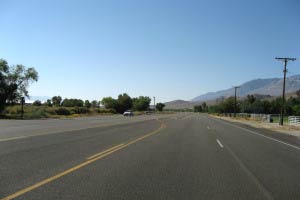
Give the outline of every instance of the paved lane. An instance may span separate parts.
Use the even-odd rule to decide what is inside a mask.
[[[1,167],[0,198],[12,194],[18,194],[16,192],[59,174],[60,176],[36,188],[32,188],[20,195],[15,199],[300,199],[300,153],[299,149],[257,135],[228,123],[204,115],[188,114],[183,114],[160,120],[150,120],[108,127],[79,130],[71,134],[67,133],[54,134],[2,142],[0,144],[0,159]],[[102,152],[106,149],[110,151]]]
[[[155,115],[140,115],[133,117],[125,117],[121,115],[114,115],[100,116],[88,117],[70,118],[38,120],[0,120],[0,142],[3,141],[12,140],[29,137],[41,135],[46,135],[56,133],[67,132],[71,132],[75,130],[83,130],[89,128],[105,127],[108,126],[124,124],[139,122],[144,121],[155,119],[159,119],[173,116],[173,114],[159,114]],[[184,112],[181,116],[185,116]]]

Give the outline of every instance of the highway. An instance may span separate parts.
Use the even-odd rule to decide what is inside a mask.
[[[90,199],[150,199],[172,200],[177,199],[250,199],[300,199],[300,145],[298,139],[278,134],[274,132],[252,128],[214,118],[204,114],[190,113],[178,113],[180,114],[137,116],[133,117],[113,116],[84,118],[68,120],[39,120],[17,121],[4,120],[0,121],[0,200],[17,199],[31,200],[40,199],[44,200],[65,199],[75,200]]]

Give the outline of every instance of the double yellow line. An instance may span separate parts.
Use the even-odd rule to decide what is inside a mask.
[[[23,189],[18,191],[15,193],[1,199],[0,200],[9,200],[13,199],[33,190],[51,182],[64,176],[73,172],[90,164],[107,156],[111,154],[127,147],[144,139],[151,136],[156,134],[160,131],[166,127],[166,126],[162,121],[158,120],[161,124],[159,128],[158,129],[143,136],[133,140],[126,143],[124,143],[114,146],[99,153],[93,155],[87,158],[84,162],[66,170],[53,176],[43,180],[35,184]]]

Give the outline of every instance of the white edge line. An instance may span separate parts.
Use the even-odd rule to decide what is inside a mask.
[[[221,121],[223,123],[227,124],[234,127],[244,130],[257,135],[263,137],[277,142],[283,144],[297,149],[300,150],[300,147],[284,142],[273,138],[268,136],[263,135],[254,131],[248,129],[235,125],[228,122],[226,122],[223,120],[218,120]]]
[[[217,139],[216,140],[217,142],[222,149],[224,147],[221,142]]]

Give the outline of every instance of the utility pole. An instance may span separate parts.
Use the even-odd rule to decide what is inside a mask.
[[[24,111],[25,97],[21,97],[21,119],[23,119]]]
[[[154,112],[156,112],[155,97],[153,97],[154,103]]]
[[[237,105],[237,89],[241,87],[238,86],[235,86],[234,88],[235,92],[235,96],[234,107],[234,117],[236,117]]]
[[[286,58],[288,57],[282,58],[277,57],[274,59],[281,61],[285,62],[284,63],[284,71],[283,69],[284,75],[283,86],[282,99],[281,114],[280,121],[280,125],[283,126],[283,120],[285,109],[285,91],[286,79],[287,65],[288,61],[294,61],[297,59],[295,58]]]

